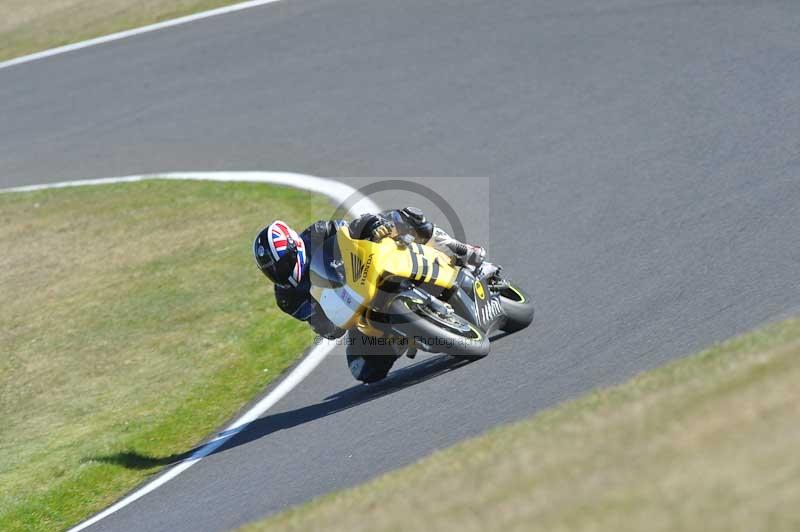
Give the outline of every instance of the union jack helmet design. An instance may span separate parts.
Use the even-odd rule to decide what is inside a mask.
[[[300,283],[305,270],[307,257],[304,243],[301,237],[287,224],[280,220],[276,220],[260,232],[255,240],[253,250],[256,261],[262,272],[276,284],[296,286]]]

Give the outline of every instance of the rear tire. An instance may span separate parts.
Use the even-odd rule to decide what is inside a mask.
[[[533,322],[534,316],[534,308],[532,300],[525,292],[514,286],[509,284],[509,286],[500,290],[500,299],[501,305],[506,316],[506,322],[500,329],[509,333],[518,331],[527,327]]]
[[[402,296],[395,299],[389,307],[389,314],[393,323],[393,328],[408,338],[424,344],[432,351],[470,360],[476,360],[484,357],[489,354],[490,346],[488,338],[485,333],[463,318],[455,314],[450,317],[454,321],[453,328],[448,328],[433,322],[423,309],[411,300]]]
[[[346,350],[348,367],[353,377],[364,383],[372,383],[382,380],[387,376],[398,356],[390,346],[370,345],[368,338],[360,332],[350,330],[348,334],[348,342]]]

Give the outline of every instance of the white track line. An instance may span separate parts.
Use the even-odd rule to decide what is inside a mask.
[[[161,22],[141,27],[115,33],[31,54],[0,62],[1,69],[69,52],[150,32],[220,15],[231,13],[276,2],[280,0],[253,0],[239,3]]]
[[[72,528],[68,532],[78,532],[127,506],[171,480],[219,448],[262,415],[308,376],[336,346],[335,341],[323,340],[269,393],[240,417],[187,458],[153,480],[100,513]],[[73,181],[0,189],[0,193],[33,191],[56,188],[136,182],[155,179],[198,180],[229,182],[249,182],[285,185],[326,195],[340,204],[358,192],[351,187],[336,181],[300,174],[272,172],[187,172],[106,178],[102,179]],[[349,209],[349,215],[356,216],[366,212],[376,212],[380,210],[376,204],[367,198],[363,198]]]

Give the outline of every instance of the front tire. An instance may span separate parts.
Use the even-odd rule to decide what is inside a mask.
[[[446,317],[437,315],[423,303],[418,303],[409,298],[401,296],[395,299],[389,307],[389,313],[393,322],[393,328],[404,336],[426,345],[430,350],[465,359],[474,360],[485,357],[489,353],[490,345],[487,335],[473,324],[454,313]]]

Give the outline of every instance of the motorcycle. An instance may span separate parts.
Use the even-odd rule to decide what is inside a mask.
[[[413,357],[418,350],[473,360],[488,356],[490,348],[488,335],[497,330],[512,332],[525,328],[533,321],[534,313],[531,297],[500,275],[500,266],[485,262],[475,270],[457,265],[450,256],[430,246],[418,243],[409,235],[377,241],[353,239],[347,227],[343,227],[324,241],[320,251],[312,256],[310,268],[311,293],[331,322],[348,332],[348,366],[356,379],[368,384],[383,379],[397,359],[405,354]]]

